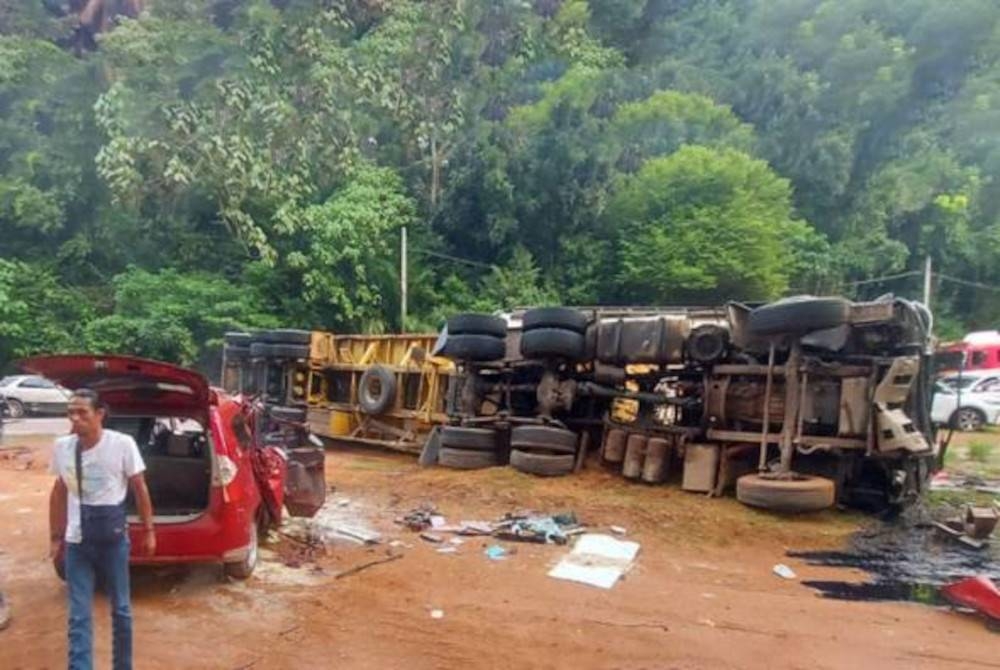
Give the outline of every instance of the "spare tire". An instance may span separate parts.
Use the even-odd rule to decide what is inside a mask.
[[[562,329],[584,334],[590,320],[587,314],[574,309],[565,307],[545,307],[532,309],[525,312],[522,321],[522,330],[527,331],[542,328],[551,328]]]
[[[496,431],[490,429],[453,426],[443,426],[440,432],[441,447],[460,449],[495,452],[497,443]]]
[[[510,465],[518,471],[543,476],[559,476],[571,473],[574,467],[575,459],[574,455],[559,455],[537,454],[513,449],[510,453]]]
[[[450,335],[487,335],[499,338],[507,337],[507,324],[504,319],[487,314],[473,313],[465,313],[452,316],[447,321],[447,330]]]
[[[843,298],[831,297],[796,296],[758,307],[750,312],[748,320],[748,330],[755,335],[764,336],[791,333],[804,333],[832,328],[848,323],[851,303]]]
[[[480,361],[493,361],[503,359],[506,353],[506,344],[504,339],[489,335],[453,335],[449,333],[442,352],[445,357],[457,360]]]
[[[358,384],[358,403],[363,412],[372,415],[383,414],[394,404],[396,396],[396,380],[393,372],[382,366],[376,365],[366,370],[362,375]]]
[[[511,430],[510,444],[512,449],[522,451],[536,453],[567,454],[576,454],[577,448],[577,434],[573,431],[551,426],[540,426],[526,425],[516,427]]]
[[[835,501],[835,485],[833,481],[823,477],[796,475],[790,479],[779,479],[758,474],[751,474],[740,477],[737,481],[737,498],[742,504],[772,511],[788,513],[802,513],[819,511],[831,507]]]
[[[491,467],[499,465],[497,453],[477,450],[447,448],[442,446],[439,451],[438,458],[438,463],[443,466],[458,469],[477,469]]]
[[[554,328],[540,328],[523,332],[520,345],[522,355],[526,358],[532,359],[553,358],[563,358],[574,361],[583,359],[585,352],[585,338],[583,334],[570,330]]]

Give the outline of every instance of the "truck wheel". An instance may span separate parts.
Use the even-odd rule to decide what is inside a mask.
[[[266,355],[271,358],[282,359],[308,359],[310,354],[310,347],[306,345],[279,343],[266,345],[268,347]]]
[[[964,407],[954,412],[950,420],[950,425],[955,428],[963,432],[979,432],[987,421],[985,415],[978,409],[971,407]]]
[[[495,452],[478,450],[441,447],[439,451],[438,462],[441,466],[457,469],[480,469],[499,465],[498,457]]]
[[[440,441],[443,448],[491,452],[496,452],[496,431],[489,429],[452,426],[443,426],[440,432]]]
[[[792,333],[803,333],[831,328],[848,323],[850,311],[850,303],[842,298],[827,297],[797,296],[788,298],[756,308],[749,314],[748,327],[752,334],[764,336]]]
[[[447,330],[449,335],[486,335],[498,338],[505,338],[507,334],[507,324],[504,319],[487,314],[471,313],[465,313],[450,317],[447,321]]]
[[[506,351],[506,344],[504,339],[490,335],[478,335],[474,334],[454,335],[448,334],[443,350],[444,356],[456,360],[463,360],[480,362],[493,361],[504,358]]]
[[[523,333],[521,339],[521,352],[524,357],[529,359],[562,358],[575,361],[583,358],[585,350],[585,338],[583,334],[571,330],[552,328],[537,328]]]
[[[246,556],[242,561],[227,563],[224,566],[225,574],[230,577],[235,579],[244,580],[250,577],[256,566],[258,558],[258,536],[256,520],[252,518],[249,526],[250,534],[250,546]]]
[[[228,332],[224,334],[224,340],[225,344],[238,347],[247,347],[251,344],[253,337],[250,333],[244,332]]]
[[[253,342],[249,347],[249,356],[254,359],[269,357],[272,345],[262,342]]]
[[[832,480],[821,477],[798,475],[791,479],[778,479],[757,474],[741,476],[737,481],[737,499],[745,505],[778,512],[793,513],[816,512],[831,507],[835,500],[835,486]]]
[[[572,431],[550,426],[535,426],[527,425],[515,427],[511,431],[511,448],[522,452],[560,454],[576,454],[577,446],[577,434]]]
[[[311,331],[291,329],[275,329],[263,331],[259,333],[257,339],[263,342],[276,344],[309,345],[311,341]]]
[[[382,366],[375,365],[362,374],[358,387],[358,402],[363,412],[372,415],[378,415],[387,411],[395,403],[396,391],[396,380],[393,372]]]
[[[531,453],[515,449],[510,451],[510,465],[515,469],[521,472],[543,476],[560,476],[570,474],[574,468],[575,460],[574,455],[556,455]]]
[[[586,314],[575,309],[563,307],[546,307],[527,310],[523,316],[522,327],[524,331],[546,328],[562,329],[584,334],[590,319]]]

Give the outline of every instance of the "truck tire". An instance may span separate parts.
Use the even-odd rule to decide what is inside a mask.
[[[749,314],[748,327],[752,334],[762,336],[776,335],[790,333],[804,333],[836,327],[848,323],[850,312],[850,303],[842,298],[827,297],[797,296],[788,298],[756,308]]]
[[[391,408],[395,401],[396,395],[396,380],[393,372],[382,366],[376,365],[366,370],[362,375],[358,385],[358,403],[364,413],[372,415],[379,415]]]
[[[249,333],[245,332],[228,332],[224,334],[224,342],[228,345],[240,347],[248,347],[253,340],[253,336]]]
[[[521,472],[542,476],[560,476],[570,474],[574,468],[575,460],[574,455],[555,455],[531,453],[515,449],[510,451],[510,465],[515,469]]]
[[[711,324],[705,324],[694,328],[689,335],[685,343],[685,348],[688,358],[698,363],[706,365],[717,362],[725,356],[729,343],[729,331],[719,326]]]
[[[440,435],[441,446],[445,448],[492,452],[496,452],[497,438],[496,431],[490,429],[453,426],[445,426],[441,428]]]
[[[511,449],[525,452],[557,455],[562,454],[576,454],[577,448],[577,434],[572,431],[550,426],[537,426],[528,425],[515,427],[511,431]]]
[[[249,356],[254,359],[266,358],[270,355],[271,345],[263,342],[253,342],[249,347]]]
[[[552,328],[537,328],[523,333],[521,339],[521,352],[524,357],[530,359],[562,358],[574,361],[583,359],[585,351],[585,338],[583,334],[571,330]]]
[[[481,362],[493,361],[503,359],[506,353],[506,345],[505,340],[491,335],[477,335],[473,334],[455,335],[448,334],[443,350],[444,356],[451,359]]]
[[[496,453],[478,450],[446,448],[442,446],[439,451],[438,463],[443,466],[456,469],[480,469],[499,465],[499,461]]]
[[[227,576],[234,579],[244,580],[249,578],[253,572],[256,566],[258,557],[258,536],[256,519],[251,517],[250,526],[250,546],[247,555],[243,560],[224,564],[224,571]]]
[[[263,342],[277,344],[309,345],[311,341],[311,331],[291,329],[275,329],[260,332],[256,339]]]
[[[950,418],[949,423],[950,426],[962,432],[977,432],[982,429],[986,422],[986,418],[982,411],[973,407],[962,407],[955,411]]]
[[[522,322],[522,329],[526,331],[544,328],[551,328],[568,330],[582,334],[586,332],[587,326],[590,320],[586,314],[575,309],[564,307],[545,307],[532,309],[525,312]]]
[[[756,474],[741,476],[737,481],[737,499],[742,503],[749,506],[784,513],[803,513],[819,511],[831,507],[835,501],[835,486],[833,481],[822,477],[799,475],[792,479],[785,480],[766,477]]]
[[[308,359],[310,354],[310,347],[306,345],[302,345],[281,343],[267,344],[268,350],[267,356],[274,359]]]
[[[447,321],[448,335],[486,335],[498,338],[505,338],[507,334],[507,324],[504,319],[487,314],[473,313],[465,313],[452,316]]]

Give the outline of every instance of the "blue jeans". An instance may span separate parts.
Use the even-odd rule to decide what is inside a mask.
[[[119,541],[107,544],[66,543],[65,570],[68,588],[69,630],[69,670],[93,670],[92,605],[96,581],[101,581],[110,599],[113,629],[113,670],[132,670],[132,620],[130,604],[129,573],[129,542],[126,536]]]

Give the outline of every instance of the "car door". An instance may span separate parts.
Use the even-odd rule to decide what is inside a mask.
[[[934,423],[943,425],[949,422],[951,416],[957,408],[957,395],[954,389],[940,381],[935,384],[931,410],[931,418]]]

